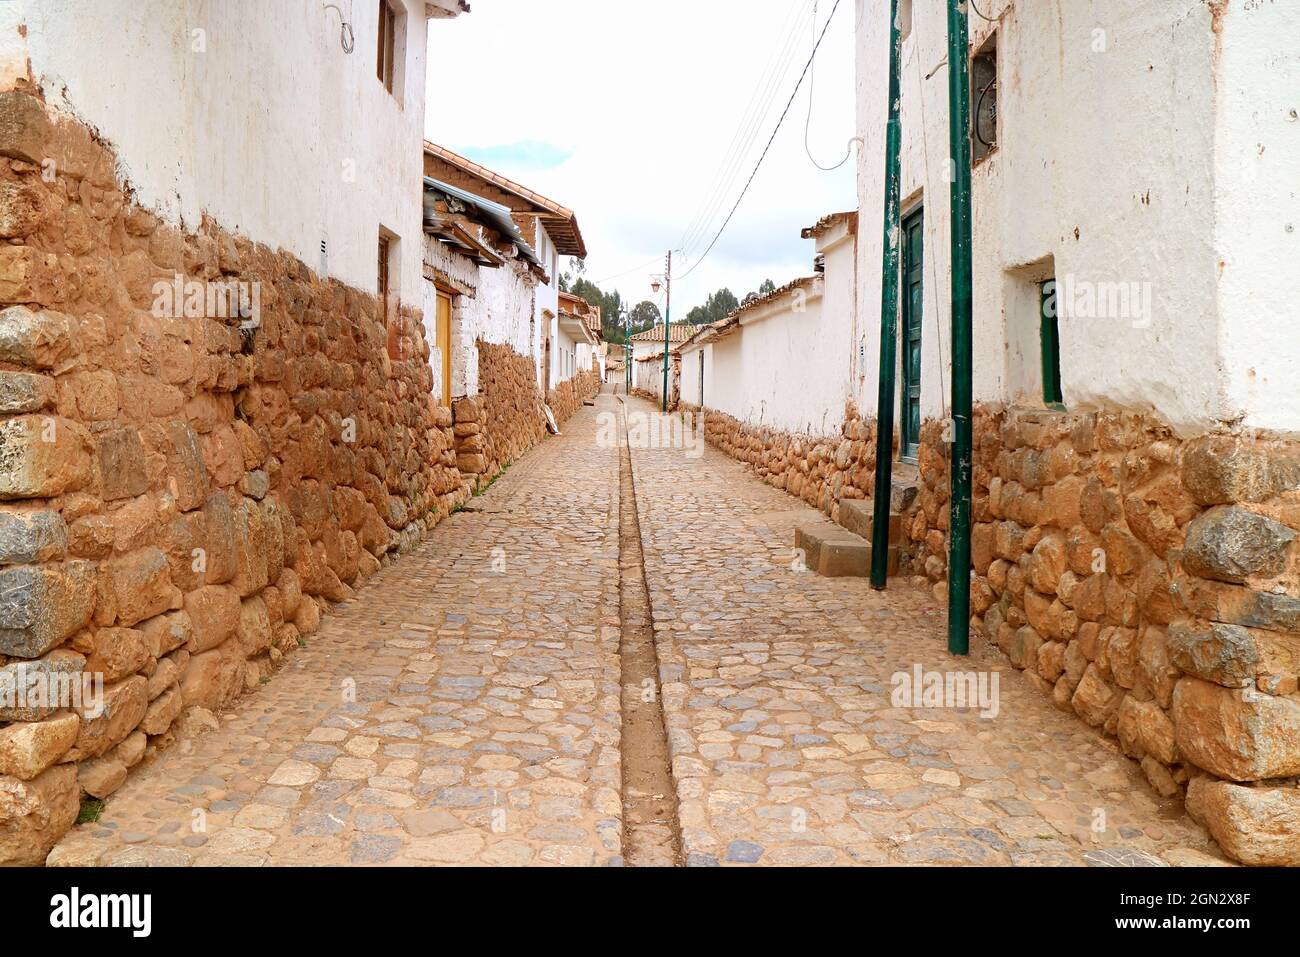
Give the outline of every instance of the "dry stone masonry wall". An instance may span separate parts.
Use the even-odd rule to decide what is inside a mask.
[[[599,373],[594,371],[580,371],[573,378],[563,381],[547,394],[547,403],[552,410],[558,424],[562,424],[566,421],[582,407],[583,403],[598,393],[601,385]]]
[[[975,411],[972,625],[1060,707],[1115,738],[1162,796],[1185,796],[1189,810],[1235,858],[1250,863],[1300,865],[1300,546],[1300,444],[1255,437],[1213,434],[1184,440],[1152,417],[1118,413],[1071,414],[983,407]],[[752,465],[759,476],[834,517],[840,500],[870,496],[874,487],[874,427],[849,406],[841,436],[823,438],[791,435],[746,424],[706,409],[705,438],[728,454]],[[903,568],[925,575],[941,598],[945,589],[948,516],[947,450],[939,422],[927,422],[922,431],[914,498],[901,516]]]
[[[114,156],[88,129],[20,91],[0,97],[0,558],[0,863],[37,863],[75,818],[83,795],[108,796],[144,756],[171,741],[178,720],[227,705],[263,678],[317,626],[321,615],[463,498],[450,410],[435,407],[420,316],[404,308],[387,321],[373,297],[315,275],[300,262],[208,224],[184,233],[137,207],[116,180]],[[103,681],[102,709],[17,696],[53,675]],[[251,295],[252,313],[211,309],[211,291],[234,282]]]
[[[480,395],[472,399],[458,400],[455,404],[457,426],[472,422],[477,428],[472,434],[477,436],[477,440],[458,446],[460,466],[463,472],[494,477],[506,465],[543,439],[546,433],[541,392],[538,386],[534,362],[505,345],[478,340]]]

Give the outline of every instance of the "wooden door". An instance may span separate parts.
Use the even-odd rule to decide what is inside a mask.
[[[435,337],[440,356],[441,396],[441,405],[449,407],[451,403],[451,297],[439,289],[437,296]]]

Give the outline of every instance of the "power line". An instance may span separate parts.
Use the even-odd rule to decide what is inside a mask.
[[[810,8],[805,0],[802,5],[795,4],[782,28],[783,40],[774,50],[768,65],[761,74],[750,101],[734,134],[709,190],[680,243],[682,250],[689,252],[707,232],[735,182],[779,90],[780,83],[797,53],[799,22]]]
[[[783,41],[774,50],[768,64],[761,73],[752,95],[701,205],[680,243],[683,249],[693,244],[708,229],[722,198],[728,193],[751,146],[763,119],[767,114],[780,82],[796,49],[792,41],[797,34],[796,29],[799,4],[795,4],[789,9],[794,18],[788,17],[782,27]]]
[[[613,279],[617,279],[659,262],[661,257],[657,256],[642,264],[622,272],[607,276],[597,280],[587,280],[598,286]]]
[[[704,252],[690,269],[677,279],[684,279],[699,267],[707,257],[729,224],[755,178],[796,98],[803,81],[812,65],[819,47],[823,41],[841,1],[836,0],[832,10],[814,46],[811,54],[779,119],[741,193],[717,233]]]
[[[822,166],[813,155],[810,146],[810,129],[814,103],[815,81],[815,64],[809,75],[809,103],[806,120],[804,141],[805,151],[810,161],[821,171],[830,172],[839,169],[852,157],[852,145],[854,140],[850,139],[845,156],[841,161],[832,166]],[[813,34],[816,35],[816,22],[817,0],[813,1]]]

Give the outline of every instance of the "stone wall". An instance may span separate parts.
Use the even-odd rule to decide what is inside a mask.
[[[477,347],[479,361],[478,380],[481,391],[479,395],[455,400],[453,406],[456,461],[461,473],[469,477],[471,490],[477,488],[482,476],[489,480],[499,474],[504,467],[542,440],[547,432],[542,406],[543,396],[536,382],[536,369],[532,360],[515,352],[510,346],[478,340]],[[575,378],[561,383],[547,394],[546,399],[558,424],[563,423],[581,407],[584,400],[599,392],[600,380],[597,372],[581,372]]]
[[[547,403],[556,419],[557,424],[562,424],[580,409],[584,402],[598,393],[601,385],[599,374],[594,371],[580,371],[573,378],[563,381],[548,393]]]
[[[435,407],[420,314],[403,308],[386,323],[373,297],[315,275],[299,261],[207,223],[183,233],[134,205],[129,190],[114,182],[114,155],[89,130],[22,93],[0,94],[0,452],[0,692],[11,689],[0,705],[0,863],[38,863],[76,816],[82,795],[107,796],[148,753],[169,743],[182,714],[224,707],[269,674],[318,624],[320,615],[453,507],[461,494],[448,410]],[[14,685],[51,673],[100,677],[103,682],[103,710],[14,698]],[[233,280],[255,291],[253,317],[211,307],[203,292]],[[166,287],[185,294],[167,304]]]
[[[1228,853],[1251,864],[1300,864],[1300,544],[1300,444],[1227,434],[1181,439],[1152,417],[1117,413],[1070,413],[976,408],[974,426],[972,627],[1000,649],[1056,705],[1115,738],[1162,796],[1186,795],[1189,811],[1207,826]],[[849,406],[841,436],[797,436],[745,424],[713,410],[704,411],[706,440],[750,466],[763,479],[835,518],[840,500],[870,497],[874,487],[874,426]],[[947,453],[940,422],[925,423],[914,477],[918,493],[902,512],[904,569],[923,574],[941,600],[945,592],[949,505]],[[909,476],[909,468],[895,464],[895,475]]]
[[[495,476],[503,467],[543,439],[546,433],[545,421],[541,407],[542,397],[536,379],[536,366],[532,360],[516,352],[509,346],[478,340],[480,394],[471,400],[457,400],[457,422],[469,424],[468,416],[473,415],[480,437],[468,445],[461,439],[461,448],[468,450],[472,445],[478,451],[459,455],[460,468],[464,473]]]
[[[845,409],[845,420],[839,436],[794,435],[781,430],[750,425],[711,409],[705,411],[705,439],[734,458],[749,463],[762,480],[795,496],[833,518],[840,499],[862,499],[870,496],[874,487],[875,439],[874,422],[863,420],[854,403],[848,402]]]
[[[1124,752],[1139,761],[1154,790],[1171,797],[1187,787],[1188,807],[1232,856],[1254,864],[1300,864],[1300,695],[1300,547],[1300,444],[1224,434],[1182,439],[1147,415],[980,411],[975,424],[972,609],[974,626],[1062,708],[1118,739]],[[946,519],[946,460],[936,426],[927,437],[927,480],[918,501],[932,558],[935,533]],[[943,562],[927,560],[927,570],[944,574]]]

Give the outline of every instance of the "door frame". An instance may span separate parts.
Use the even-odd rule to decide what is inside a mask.
[[[452,367],[451,354],[451,329],[455,304],[454,293],[435,282],[435,341],[440,353],[441,377],[441,393],[442,405],[450,408],[452,391],[451,376]]]
[[[915,464],[917,460],[920,440],[920,424],[921,378],[924,319],[924,203],[919,203],[904,214],[899,222],[901,235],[899,325],[900,332],[899,419],[899,460]],[[914,316],[911,291],[911,281],[914,276],[919,289],[920,311]],[[920,245],[914,263],[910,239],[913,227],[920,230]],[[908,340],[915,340],[916,360],[914,382]],[[916,429],[913,435],[912,402],[917,406]]]

